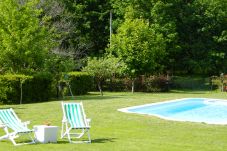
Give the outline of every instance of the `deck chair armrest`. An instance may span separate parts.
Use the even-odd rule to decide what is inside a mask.
[[[91,118],[87,119],[86,118],[88,125],[90,125],[91,119],[89,119]]]
[[[24,122],[21,123],[26,126],[30,124],[30,121],[26,121]]]
[[[0,124],[0,128],[5,128],[7,126],[5,124],[1,123]]]
[[[69,122],[66,120],[68,119],[63,119],[62,122],[63,123]]]

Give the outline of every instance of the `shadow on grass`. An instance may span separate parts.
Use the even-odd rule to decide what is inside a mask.
[[[15,106],[11,107],[9,104],[8,107],[0,107],[0,109],[7,109],[12,108],[14,111],[14,109],[18,109],[21,110],[19,109],[23,110],[27,108],[23,107],[19,107]]]
[[[187,94],[204,94],[212,92],[213,91],[201,89],[190,90],[192,89],[183,89],[179,90],[175,89],[177,90],[171,90],[170,93],[177,93],[181,94],[179,93],[184,94],[182,93]]]
[[[72,97],[71,96],[67,96],[63,99],[60,100],[67,100],[65,101],[70,100],[68,101],[73,100],[103,100],[112,99],[121,98],[121,97],[120,95],[110,96],[104,94],[104,96],[102,96],[99,94],[89,94],[85,95],[81,95]]]
[[[97,139],[93,139],[92,142],[93,143],[104,143],[111,142],[115,142],[116,138],[101,138]]]
[[[122,98],[119,94],[119,97],[118,95],[114,96],[109,96],[93,95],[88,95],[90,94],[86,95],[74,96],[74,98],[73,98],[69,96],[68,96],[64,98],[57,98],[53,99],[53,98],[47,101],[45,101],[29,102],[21,104],[3,104],[8,106],[6,107],[7,106],[1,107],[0,105],[0,109],[6,109],[10,108],[17,109],[27,109],[23,107],[21,107],[21,105],[32,104],[40,104],[50,102],[60,101],[58,102],[65,101],[75,101],[92,100],[97,100],[97,101],[113,99]],[[12,106],[14,107],[11,107]]]
[[[117,138],[99,138],[97,139],[93,139],[92,138],[91,143],[102,143],[115,142],[114,140]],[[57,144],[69,144],[69,141],[65,140],[60,140],[62,141],[58,141]]]

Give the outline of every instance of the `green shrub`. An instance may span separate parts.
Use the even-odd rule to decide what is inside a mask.
[[[93,89],[94,85],[94,81],[92,76],[85,72],[70,72],[68,73],[63,75],[62,80],[63,83],[65,83],[64,87],[65,86],[67,88],[65,92],[64,91],[64,95],[68,95],[70,94],[69,91],[67,84],[67,81],[70,84],[73,95],[78,95],[85,94],[91,90]]]
[[[6,87],[6,82],[3,81],[5,80],[0,79],[0,102],[3,103],[5,103],[3,101],[7,100],[7,91],[9,91],[9,87],[7,85]]]
[[[210,89],[210,80],[209,78],[199,77],[188,77],[190,76],[185,77],[175,76],[176,77],[172,77],[172,88],[178,89],[182,89],[199,90],[206,90]]]
[[[169,90],[169,83],[168,79],[164,76],[140,76],[136,78],[135,83],[135,91],[144,92],[164,92]],[[103,82],[103,86],[104,90],[109,91],[131,91],[131,89],[132,81],[128,78],[124,77],[126,78],[117,78],[107,79],[107,80]]]
[[[51,85],[52,79],[51,74],[47,73],[38,73],[32,76],[31,76],[16,74],[11,74],[1,75],[0,78],[0,89],[1,87],[0,94],[0,101],[5,104],[19,104],[21,99],[21,82],[22,84],[22,103],[28,103],[42,101],[47,101],[51,95]]]
[[[220,88],[221,88],[222,82],[220,78],[221,77],[216,76],[212,76],[210,82],[211,88],[212,90],[216,90]]]
[[[2,103],[11,103],[16,104],[20,103],[20,100],[23,99],[23,90],[21,93],[21,83],[22,85],[22,91],[23,89],[23,85],[29,80],[33,78],[30,76],[19,74],[7,74],[5,75],[1,75],[0,78],[1,96],[0,97]]]
[[[113,78],[111,79],[107,79],[104,81],[103,81],[102,85],[103,83],[103,90],[106,91],[116,91],[114,92],[121,91],[130,91],[131,85],[131,80],[128,78]]]
[[[146,93],[147,92],[165,92],[169,90],[169,80],[164,76],[148,76],[150,77],[146,77],[144,83]]]
[[[53,95],[52,86],[51,88],[52,80],[52,75],[50,73],[46,72],[41,72],[33,75],[33,78],[25,82],[23,89],[24,93],[23,102],[29,103],[32,102],[37,102],[46,101]]]

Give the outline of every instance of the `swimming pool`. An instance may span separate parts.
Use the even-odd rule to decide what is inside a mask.
[[[200,98],[182,98],[184,99],[180,99],[162,102],[143,105],[119,109],[119,111],[130,113],[146,114],[156,116],[165,119],[169,120],[182,121],[199,122],[203,122],[209,124],[227,124],[227,100],[218,99]]]

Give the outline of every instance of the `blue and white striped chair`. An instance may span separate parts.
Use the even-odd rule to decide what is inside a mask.
[[[15,145],[30,144],[36,143],[35,142],[31,135],[30,135],[33,131],[34,130],[30,130],[27,126],[30,122],[29,121],[25,122],[22,123],[20,119],[17,116],[12,108],[8,109],[0,109],[0,128],[3,128],[6,134],[6,135],[0,137],[0,140],[8,139]],[[24,135],[27,134],[31,140],[31,142],[24,143],[20,143],[18,144],[14,139],[21,135]]]
[[[62,102],[63,116],[62,125],[61,138],[67,136],[70,143],[79,143],[84,142],[91,143],[90,132],[89,134],[90,126],[89,124],[91,120],[86,118],[86,116],[84,111],[82,102],[80,103],[66,103]],[[87,133],[88,139],[87,141],[72,141],[72,138],[80,138],[86,133]],[[76,132],[73,132],[74,131]]]

